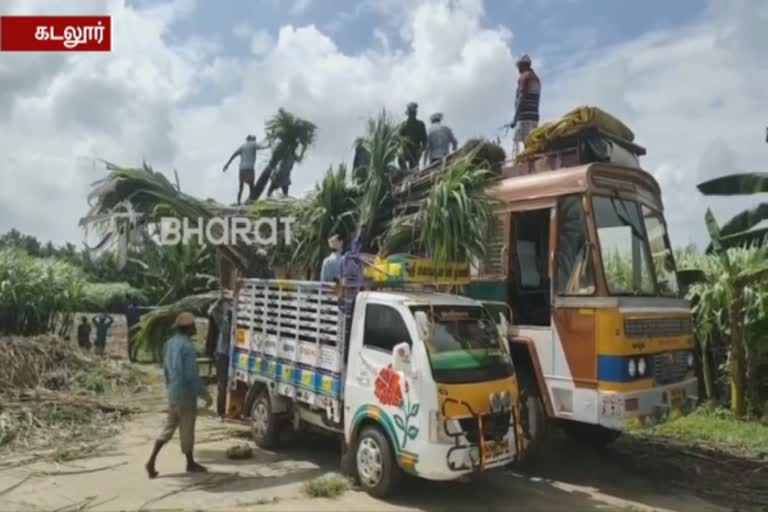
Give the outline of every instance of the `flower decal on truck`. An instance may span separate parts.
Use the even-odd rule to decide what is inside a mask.
[[[400,375],[390,366],[382,369],[378,374],[375,383],[375,388],[374,392],[376,396],[383,405],[387,405],[400,407],[403,400],[403,394],[400,385]]]
[[[379,371],[375,382],[374,391],[375,395],[382,404],[388,406],[392,406],[400,408],[403,413],[402,415],[392,414],[396,427],[403,433],[401,448],[405,447],[408,440],[414,440],[418,435],[419,431],[418,427],[411,424],[411,420],[415,418],[418,414],[420,407],[418,403],[412,404],[410,400],[409,391],[410,386],[406,380],[402,378],[400,373],[396,371],[389,365]],[[403,386],[400,385],[403,380]]]

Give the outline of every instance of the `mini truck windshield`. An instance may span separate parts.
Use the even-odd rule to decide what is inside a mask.
[[[505,355],[496,325],[484,308],[477,306],[414,306],[410,308],[414,314],[420,311],[425,313],[429,321],[429,333],[423,338],[429,357],[433,375],[436,382],[449,383],[462,383],[504,378],[513,375],[512,367]]]

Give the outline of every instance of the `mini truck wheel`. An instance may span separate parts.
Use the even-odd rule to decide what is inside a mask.
[[[397,464],[390,442],[381,430],[376,427],[369,426],[364,429],[358,438],[355,449],[355,472],[360,485],[368,494],[378,498],[384,498],[390,495],[402,476],[400,468]]]
[[[279,434],[278,429],[278,418],[272,411],[271,403],[267,392],[261,392],[254,400],[251,410],[251,430],[254,441],[260,448],[271,449],[275,447],[278,443]]]

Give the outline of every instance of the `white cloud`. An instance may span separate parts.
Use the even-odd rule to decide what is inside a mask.
[[[418,101],[423,117],[439,109],[460,138],[497,135],[496,128],[511,118],[516,74],[512,33],[506,28],[485,28],[481,0],[369,0],[366,9],[383,9],[403,26],[404,50],[385,44],[389,37],[376,36],[377,47],[355,54],[343,53],[331,37],[314,26],[283,26],[275,37],[251,30],[247,22],[233,29],[236,37],[250,38],[252,54],[245,59],[225,54],[220,46],[198,39],[170,45],[164,38],[174,20],[194,6],[183,0],[149,10],[123,7],[120,2],[104,0],[95,4],[114,15],[115,51],[108,55],[8,55],[0,59],[0,80],[7,85],[0,93],[0,180],[14,185],[0,189],[0,232],[12,227],[58,241],[78,238],[77,219],[85,210],[86,185],[101,174],[86,157],[97,157],[132,165],[145,158],[158,169],[178,168],[183,188],[193,194],[231,202],[236,192],[235,176],[221,174],[221,166],[247,133],[262,133],[264,121],[282,106],[318,124],[318,141],[294,173],[293,191],[298,194],[316,181],[330,164],[351,160],[352,140],[364,130],[364,119],[385,107],[398,116],[408,101]],[[662,185],[674,244],[705,240],[702,219],[705,202],[693,189],[696,182],[731,170],[756,169],[765,162],[764,126],[766,70],[764,62],[766,6],[757,0],[715,8],[705,20],[672,33],[653,33],[623,44],[593,52],[590,59],[578,58],[570,67],[553,69],[536,59],[544,81],[543,114],[549,119],[579,104],[597,104],[625,120],[650,152],[644,161]],[[222,84],[226,93],[206,104],[190,104],[188,98]],[[736,202],[706,200],[723,219],[740,205]],[[378,34],[392,33],[390,25],[378,28]]]
[[[258,56],[262,56],[269,52],[274,45],[274,41],[271,35],[265,31],[262,30],[256,31],[252,34],[250,45],[251,54]]]

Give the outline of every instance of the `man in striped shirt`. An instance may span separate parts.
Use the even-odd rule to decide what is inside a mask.
[[[515,129],[514,139],[515,147],[515,153],[518,152],[520,143],[524,148],[526,139],[530,132],[538,126],[539,118],[539,109],[541,90],[541,83],[538,77],[532,68],[532,63],[529,55],[524,55],[517,61],[517,66],[520,74],[519,76],[516,94],[516,108],[514,118],[510,126]]]

